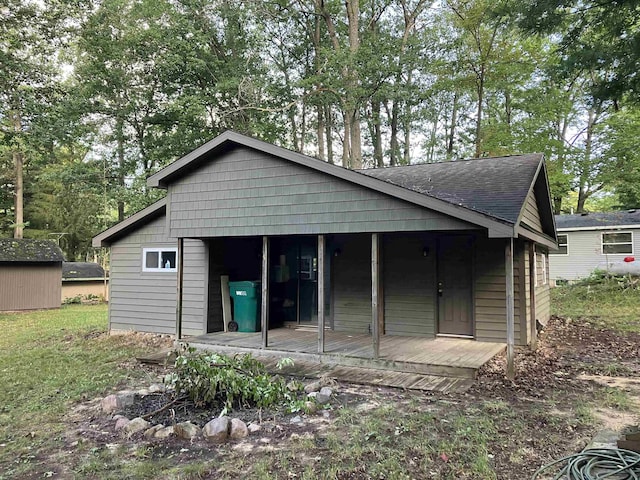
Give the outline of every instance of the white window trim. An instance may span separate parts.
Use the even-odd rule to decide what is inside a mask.
[[[617,256],[622,255],[628,256],[629,255],[634,255],[634,240],[633,231],[609,231],[605,232],[601,232],[600,239],[601,237],[601,254],[606,256],[615,255]],[[631,252],[625,253],[605,253],[604,250],[605,243],[604,242],[604,236],[611,234],[630,234],[631,236],[630,242],[624,242],[606,243],[606,245],[631,245]]]
[[[567,246],[566,247],[566,253],[553,252],[549,252],[549,255],[558,256],[565,256],[569,255],[569,235],[565,233],[558,233],[558,237],[561,235],[566,237],[566,241],[563,245]],[[560,247],[560,242],[558,242],[558,246]]]
[[[170,247],[155,247],[151,248],[143,248],[142,257],[142,272],[160,272],[164,273],[175,272],[177,271],[178,261],[178,249]],[[174,252],[176,255],[176,266],[173,268],[164,268],[160,267],[156,268],[150,268],[145,266],[146,256],[148,252],[157,252],[161,255],[158,256],[160,262],[162,252]]]
[[[541,253],[542,275],[542,285],[547,285],[548,281],[547,271],[547,267],[546,262],[547,262],[547,258],[546,254],[542,253]]]

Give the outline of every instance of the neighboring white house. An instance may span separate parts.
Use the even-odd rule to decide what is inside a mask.
[[[608,213],[595,213],[555,216],[559,249],[550,253],[550,277],[552,281],[565,280],[575,280],[589,276],[596,269],[607,270],[613,273],[631,273],[640,274],[640,209]]]

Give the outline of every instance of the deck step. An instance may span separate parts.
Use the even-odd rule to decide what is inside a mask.
[[[266,357],[257,357],[266,364],[268,370],[273,373],[281,373],[308,378],[327,377],[345,382],[358,384],[390,387],[424,391],[434,391],[446,393],[464,393],[474,384],[473,380],[468,378],[450,377],[375,369],[340,365],[328,365],[305,361],[299,361],[290,367],[286,367],[281,370],[277,369],[274,359]]]

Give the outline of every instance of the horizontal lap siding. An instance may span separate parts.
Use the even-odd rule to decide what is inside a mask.
[[[334,239],[332,244],[334,249],[340,249],[340,255],[333,257],[332,271],[333,275],[333,312],[334,330],[339,331],[357,333],[369,333],[372,319],[371,292],[371,237],[367,235],[360,235],[346,238],[342,237]]]
[[[144,248],[176,248],[178,242],[165,236],[165,217],[161,217],[144,226],[112,245],[111,250],[110,294],[110,328],[114,330],[132,330],[158,333],[175,334],[177,272],[156,273],[142,271],[142,253]],[[183,305],[182,330],[183,335],[198,335],[204,333],[205,303],[207,262],[205,245],[201,240],[185,239],[184,244]]]
[[[629,254],[607,255],[602,254],[601,240],[603,231],[588,231],[558,232],[559,235],[567,235],[568,247],[568,255],[550,254],[550,277],[554,280],[575,280],[589,276],[596,268],[605,269],[608,262],[621,262]],[[632,231],[633,243],[633,253],[636,257],[640,255],[640,229],[623,229],[622,231]]]
[[[182,335],[198,335],[206,333],[206,298],[208,287],[208,257],[205,243],[200,240],[184,239],[184,254],[182,314]]]
[[[61,263],[54,263],[48,264],[44,263],[35,265],[23,264],[18,265],[10,264],[0,264],[0,311],[59,308],[61,303],[61,292],[62,272]]]
[[[505,239],[496,239],[480,238],[476,240],[475,257],[474,307],[476,339],[480,341],[501,342],[506,342],[506,286],[505,263]],[[521,344],[520,335],[521,328],[520,315],[520,273],[519,256],[523,253],[516,248],[514,258],[514,304],[515,342]]]
[[[307,168],[246,148],[238,147],[171,184],[170,225],[172,236],[204,237],[375,232],[410,230],[446,230],[471,229],[476,227],[437,212],[425,209]]]
[[[383,256],[383,274],[385,335],[435,336],[435,256],[435,243],[432,237],[407,234],[405,237],[391,236],[384,239],[382,252]],[[425,247],[432,253],[425,257],[423,253]]]
[[[176,280],[177,276],[175,272],[159,273],[142,272],[142,252],[144,247],[158,247],[175,248],[177,244],[176,240],[169,239],[165,234],[165,217],[160,217],[111,245],[109,320],[111,330],[132,330],[156,333],[175,334],[176,304]]]
[[[545,326],[550,318],[551,313],[550,296],[550,286],[548,278],[546,284],[543,283],[542,272],[542,257],[541,253],[544,254],[547,262],[547,273],[549,270],[549,257],[547,253],[547,250],[538,246],[536,249],[537,254],[536,255],[538,284],[535,288],[536,314],[537,319]]]

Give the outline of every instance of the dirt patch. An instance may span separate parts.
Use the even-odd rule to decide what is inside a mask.
[[[640,337],[636,334],[621,334],[593,326],[581,320],[569,321],[554,317],[541,335],[538,351],[518,350],[516,359],[517,375],[515,383],[505,379],[505,357],[496,358],[483,367],[476,383],[467,394],[428,393],[339,383],[335,386],[337,396],[328,409],[311,415],[273,410],[244,409],[230,413],[246,422],[259,423],[262,430],[244,440],[214,447],[203,440],[191,442],[174,438],[159,441],[125,437],[114,431],[114,420],[100,412],[98,402],[88,402],[75,408],[67,418],[70,426],[66,439],[67,459],[80,473],[95,453],[116,458],[112,462],[160,461],[169,459],[174,465],[198,464],[202,466],[202,475],[220,478],[241,478],[258,465],[264,465],[263,478],[301,478],[305,471],[322,472],[328,461],[333,469],[330,478],[349,479],[379,478],[376,468],[389,471],[385,478],[394,478],[389,458],[395,455],[403,473],[413,478],[484,478],[480,472],[490,472],[499,479],[528,478],[540,466],[562,456],[582,450],[602,426],[619,430],[637,420],[633,413],[597,403],[597,399],[604,389],[621,389],[634,396],[640,395],[640,381],[631,376],[638,371]],[[188,420],[200,426],[220,414],[220,408],[201,408],[184,400],[150,419],[153,423],[169,425]],[[174,398],[168,393],[143,396],[124,413],[130,418],[157,410]],[[166,370],[161,367],[142,366],[132,361],[129,368],[144,369],[150,379],[160,377]],[[620,371],[621,375],[606,377],[593,372]],[[51,456],[59,463],[64,463],[65,454]],[[301,416],[302,422],[291,424],[291,418]],[[141,336],[126,340],[145,341]],[[139,459],[140,451],[144,451],[144,460]]]

